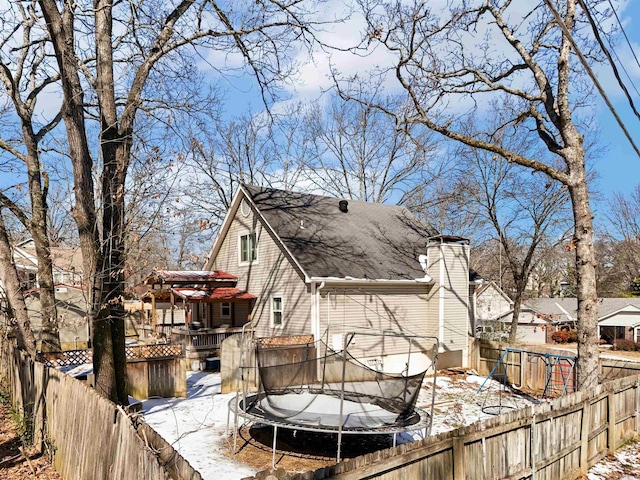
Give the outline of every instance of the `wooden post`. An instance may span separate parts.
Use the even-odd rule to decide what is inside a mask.
[[[535,414],[534,412],[531,418],[530,441],[530,453],[531,475],[531,480],[535,480],[536,476],[536,444],[537,440],[535,435],[535,431],[536,421]]]
[[[171,329],[173,329],[174,325],[174,317],[175,301],[175,297],[173,291],[170,291],[171,315]]]
[[[457,437],[453,439],[453,461],[454,471],[453,480],[466,480],[465,461],[465,450],[464,437]]]
[[[151,292],[152,308],[152,328],[154,333],[156,330],[157,320],[157,316],[156,301],[155,294],[152,290]]]
[[[590,419],[591,415],[591,406],[590,399],[588,398],[583,401],[581,431],[580,464],[580,475],[586,475],[589,468],[588,447],[591,423]]]
[[[635,383],[634,389],[635,391],[636,408],[635,409],[635,430],[636,434],[640,434],[640,377]]]
[[[615,391],[612,389],[608,394],[607,398],[608,408],[608,432],[607,436],[608,450],[608,455],[614,455],[616,448],[616,424],[615,399]]]

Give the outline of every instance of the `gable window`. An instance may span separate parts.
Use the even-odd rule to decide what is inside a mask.
[[[255,232],[240,235],[240,263],[248,263],[257,260],[257,236]]]
[[[283,326],[283,300],[282,296],[272,296],[271,307],[272,307],[271,312],[272,327],[278,328]]]
[[[220,317],[224,319],[229,319],[231,316],[231,303],[227,302],[224,302],[220,304]]]

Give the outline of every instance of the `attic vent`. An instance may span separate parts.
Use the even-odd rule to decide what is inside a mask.
[[[348,201],[346,200],[340,200],[339,203],[339,207],[340,211],[344,213],[348,212]]]

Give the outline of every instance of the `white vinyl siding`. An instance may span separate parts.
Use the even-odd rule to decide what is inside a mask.
[[[258,337],[282,335],[292,335],[311,334],[311,307],[310,294],[302,276],[279,247],[266,228],[252,211],[246,217],[241,214],[239,207],[232,220],[227,233],[216,256],[212,262],[212,269],[219,269],[238,277],[237,288],[257,296],[252,313],[252,321]],[[257,253],[259,261],[239,265],[240,253],[240,245],[239,236],[248,232],[257,232]],[[275,328],[271,326],[271,297],[276,294],[280,294],[286,303],[282,318],[283,328]],[[245,313],[239,310],[242,304],[236,303],[236,318],[244,318]]]
[[[455,244],[444,244],[442,247],[447,267],[443,286],[444,290],[444,348],[448,350],[463,350],[467,348],[469,328],[469,313],[468,296],[463,295],[468,291],[469,280],[468,263],[468,246]]]
[[[430,335],[429,331],[433,331],[432,323],[438,319],[430,319],[428,315],[428,295],[431,285],[417,285],[415,286],[386,286],[348,289],[337,287],[326,287],[321,291],[320,306],[320,331],[323,338],[336,348],[340,347],[345,334],[349,332],[388,333],[403,333],[409,335]],[[406,350],[407,341],[396,341],[392,337],[370,336],[356,336],[355,343],[349,345],[349,352],[358,358],[374,358],[393,355]],[[431,343],[427,341],[419,341],[423,344]]]

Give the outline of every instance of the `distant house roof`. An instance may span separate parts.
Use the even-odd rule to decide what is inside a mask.
[[[80,248],[51,247],[50,250],[52,262],[54,269],[82,274],[83,270],[82,254]],[[37,270],[38,263],[36,251],[32,241],[28,240],[19,244],[14,247],[14,262],[18,268]]]
[[[534,298],[526,301],[526,305],[536,312],[542,314],[551,314],[558,317],[558,321],[572,321],[577,319],[577,298]],[[623,309],[628,306],[634,306],[640,308],[640,298],[626,298],[619,297],[615,298],[601,298],[598,307],[598,317],[600,320],[613,314]]]
[[[244,189],[265,220],[300,266],[309,277],[399,280],[413,280],[426,277],[417,258],[426,253],[427,239],[438,233],[429,223],[416,217],[404,207],[387,205],[351,200],[346,201],[322,196],[244,185]]]
[[[220,281],[237,281],[237,277],[220,270],[208,271],[190,271],[154,270],[145,281],[146,285],[157,284],[195,284],[208,283]]]
[[[256,299],[257,297],[239,289],[233,288],[220,287],[208,289],[206,288],[201,289],[187,288],[172,288],[171,290],[180,298],[192,301],[219,301],[223,302],[235,300],[249,300]]]
[[[501,296],[508,304],[513,305],[513,301],[498,285],[495,281],[489,281],[491,282],[484,283],[479,286],[476,291],[476,296],[479,297],[485,294],[490,294],[492,292]]]

